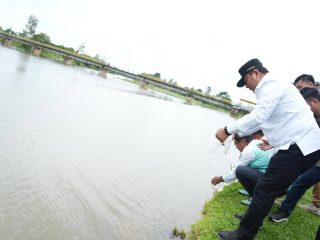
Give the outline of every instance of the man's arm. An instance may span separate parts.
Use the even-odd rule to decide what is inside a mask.
[[[233,123],[227,125],[226,128],[229,134],[237,133],[241,136],[245,136],[250,134],[261,128],[262,123],[266,121],[271,115],[278,104],[286,88],[283,84],[279,84],[278,82],[274,81],[266,81],[257,91],[257,106],[252,112]],[[228,135],[223,132],[223,128],[219,128],[216,132],[216,137],[220,142],[224,142]]]
[[[237,167],[240,166],[248,166],[255,158],[254,152],[253,151],[250,146],[247,146],[240,155],[239,158],[239,160],[233,169],[226,174],[222,176],[224,182],[228,183],[233,181],[237,179],[235,173]]]
[[[286,88],[283,84],[276,81],[266,81],[257,91],[257,105],[255,109],[249,114],[245,116],[239,120],[233,123],[227,125],[228,132],[232,134],[233,133],[240,133],[244,136],[250,134],[254,130],[260,127],[270,116],[274,110],[277,106]]]

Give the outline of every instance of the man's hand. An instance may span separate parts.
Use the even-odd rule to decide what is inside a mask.
[[[227,139],[229,135],[225,132],[224,128],[219,128],[216,133],[215,137],[222,143]]]
[[[216,185],[222,182],[223,181],[221,176],[216,176],[212,178],[211,183],[214,185]]]
[[[265,136],[261,138],[262,143],[258,146],[260,149],[265,151],[270,149],[274,147],[272,146],[271,146],[267,138]]]

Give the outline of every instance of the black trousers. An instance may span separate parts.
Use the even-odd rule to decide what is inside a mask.
[[[236,169],[235,173],[237,178],[242,185],[249,194],[251,196],[253,195],[253,191],[259,178],[263,175],[263,173],[255,169],[253,169],[247,166],[238,166]]]
[[[249,207],[237,230],[242,239],[252,239],[257,233],[259,228],[262,224],[264,219],[268,214],[276,198],[282,194],[293,182],[297,177],[303,173],[320,159],[320,150],[312,153],[306,156],[303,155],[299,147],[295,144],[292,144],[288,150],[279,150],[271,159],[264,175],[261,176],[258,181],[253,192],[252,202]]]

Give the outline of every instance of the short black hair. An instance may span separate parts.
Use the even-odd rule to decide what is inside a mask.
[[[262,137],[264,136],[264,134],[262,130],[259,130],[253,133],[252,132],[252,136],[254,134],[256,134]]]
[[[308,74],[303,74],[299,76],[295,79],[294,84],[295,85],[298,81],[302,80],[303,81],[311,82],[314,86],[315,85],[315,81],[313,76]]]
[[[306,87],[300,90],[302,91],[300,91],[301,95],[305,98],[304,99],[308,100],[306,99],[314,98],[320,101],[320,97],[319,90],[316,88],[308,87]]]
[[[238,142],[240,142],[242,139],[246,141],[246,143],[248,143],[249,144],[253,139],[252,135],[248,135],[248,136],[241,137],[237,134],[234,135],[234,140]]]

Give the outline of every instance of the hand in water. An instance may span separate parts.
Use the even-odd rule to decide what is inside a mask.
[[[221,177],[220,176],[216,176],[212,178],[211,183],[214,185],[216,185],[222,182]]]
[[[222,144],[228,137],[228,136],[225,131],[224,128],[219,128],[216,132],[215,136]]]

